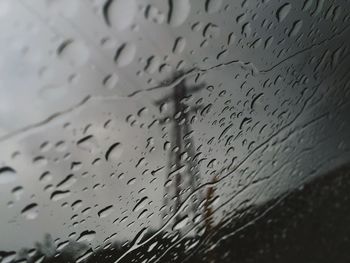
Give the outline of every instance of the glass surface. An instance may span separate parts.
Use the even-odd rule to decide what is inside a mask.
[[[78,262],[349,262],[350,218],[349,166],[350,160],[350,0],[305,0],[300,1],[260,0],[0,0],[0,262]]]

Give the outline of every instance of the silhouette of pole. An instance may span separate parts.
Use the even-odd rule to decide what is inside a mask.
[[[192,87],[186,87],[185,81],[183,79],[178,85],[174,86],[172,94],[162,99],[155,102],[156,105],[160,105],[166,102],[173,101],[173,115],[174,119],[172,123],[173,126],[170,137],[172,142],[174,142],[178,151],[170,153],[168,166],[170,171],[174,164],[174,171],[179,171],[174,174],[174,182],[164,190],[169,193],[166,193],[165,196],[171,192],[166,190],[173,186],[174,196],[164,197],[164,206],[167,207],[170,199],[175,199],[174,210],[175,212],[181,206],[182,200],[181,201],[182,187],[184,182],[181,170],[185,163],[189,164],[188,175],[189,187],[193,192],[199,184],[200,175],[195,162],[195,147],[193,139],[190,137],[185,139],[184,137],[190,133],[191,131],[189,116],[192,112],[197,112],[201,107],[196,106],[189,109],[188,108],[184,101],[188,96],[203,89],[205,85],[200,85]],[[188,157],[184,162],[181,158],[181,153],[185,151],[188,153]],[[196,207],[194,204],[191,204],[192,211],[195,211]],[[168,178],[170,173],[167,176],[167,181],[172,178]]]

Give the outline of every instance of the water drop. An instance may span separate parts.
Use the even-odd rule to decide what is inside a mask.
[[[113,211],[113,205],[109,205],[111,206],[108,206],[102,209],[98,212],[98,215],[100,218],[104,218],[110,215]]]
[[[83,42],[70,39],[69,39],[67,40],[66,40],[58,47],[56,52],[59,58],[60,57],[61,58],[69,64],[74,67],[81,66],[87,63],[88,60],[90,56],[90,53],[88,48]]]
[[[191,7],[189,1],[190,0],[169,0],[169,5],[168,22],[170,25],[175,27],[179,26],[184,23],[188,16],[190,12]]]
[[[180,37],[179,37],[175,39],[174,45],[172,51],[173,53],[178,54],[182,53],[185,47],[185,45],[186,43],[184,38]]]
[[[15,181],[17,179],[17,175],[16,171],[12,168],[7,166],[0,168],[0,184],[6,184]]]
[[[132,62],[135,56],[136,52],[136,48],[134,44],[128,43],[123,43],[117,50],[114,59],[115,63],[120,67],[122,67],[126,66]]]
[[[241,32],[245,37],[249,37],[251,35],[252,31],[251,25],[248,21],[246,24],[245,22],[242,26]]]
[[[57,191],[54,191],[51,195],[50,199],[53,201],[58,201],[67,197],[72,193],[68,190],[63,191],[59,190],[55,190]]]
[[[208,23],[203,29],[203,37],[208,38],[214,38],[218,37],[220,33],[220,29],[217,25],[212,23]]]
[[[189,216],[185,216],[179,220],[174,224],[172,229],[175,230],[173,231],[179,230],[184,227],[187,223],[189,218],[187,217]]]
[[[33,220],[33,219],[37,218],[39,212],[38,205],[36,203],[32,203],[28,205],[21,211],[21,212],[24,217],[29,220]]]
[[[42,263],[44,261],[45,257],[45,255],[44,255],[40,257],[33,262],[34,263]]]
[[[227,45],[230,45],[234,43],[236,38],[236,37],[232,31],[228,36],[227,43]]]
[[[312,5],[314,0],[305,0],[304,5],[303,3],[302,11],[307,11]]]
[[[85,260],[93,254],[93,250],[91,248],[89,249],[83,254],[76,259],[76,263],[84,262]]]
[[[68,188],[72,186],[77,180],[74,176],[73,174],[70,174],[66,176],[61,182],[57,184],[57,187],[64,188]]]
[[[71,165],[71,170],[73,171],[77,171],[81,169],[82,165],[82,163],[80,162],[72,162]]]
[[[16,200],[20,200],[21,197],[23,193],[23,188],[22,186],[18,186],[12,189],[12,193],[15,197]]]
[[[60,242],[57,246],[57,251],[61,251],[69,244],[69,240],[64,240],[66,241]]]
[[[289,13],[291,9],[291,4],[287,3],[283,5],[277,10],[276,15],[278,22],[282,22],[287,16]]]
[[[140,213],[137,217],[137,219],[141,219],[145,217],[148,211],[149,210],[145,209],[144,210],[140,212]]]
[[[95,231],[91,231],[87,230],[82,232],[77,240],[78,242],[85,241],[91,242],[95,237],[96,233]]]
[[[89,152],[92,153],[96,151],[98,147],[97,141],[93,135],[89,135],[77,141],[77,146],[81,149]]]
[[[159,58],[156,56],[152,56],[147,59],[146,65],[144,69],[147,73],[151,74],[155,73],[158,68],[159,68],[160,62]]]
[[[38,167],[43,167],[47,165],[47,160],[46,158],[42,156],[37,156],[39,157],[35,157],[33,160],[33,164],[37,166]]]
[[[106,160],[108,161],[112,160],[113,161],[117,161],[121,156],[123,152],[122,144],[119,142],[112,144],[106,152],[105,157]]]
[[[127,183],[127,185],[132,185],[136,182],[136,178],[134,178],[130,179]]]
[[[103,10],[103,14],[107,25],[115,28],[118,30],[123,30],[131,26],[137,11],[137,5],[135,1],[136,0],[108,0],[104,6]]]
[[[299,32],[303,24],[302,20],[298,20],[294,22],[290,31],[288,35],[289,37],[293,37],[297,35]]]
[[[151,252],[156,246],[158,243],[158,241],[156,241],[150,245],[147,251],[147,252]]]
[[[118,83],[119,77],[115,74],[110,74],[106,76],[103,81],[103,85],[108,89],[112,89],[115,88],[116,84]]]
[[[72,209],[75,211],[77,211],[82,205],[82,200],[79,200],[75,201],[75,202],[71,204]]]
[[[220,10],[220,9],[222,5],[222,0],[206,0],[205,7],[206,12],[209,13],[214,13]]]
[[[133,209],[134,212],[141,210],[146,204],[148,199],[147,197],[143,197],[135,206]]]
[[[16,257],[16,252],[12,252],[12,251],[8,253],[7,254],[0,258],[1,259],[0,263],[6,263],[15,262],[13,261]]]
[[[50,172],[48,171],[44,172],[40,177],[39,180],[46,183],[51,181],[52,180],[52,176]]]

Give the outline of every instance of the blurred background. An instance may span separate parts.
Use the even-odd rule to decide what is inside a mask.
[[[0,262],[187,262],[349,262],[350,256],[347,250],[350,234],[349,220],[350,98],[350,2],[346,0],[307,0],[293,2],[281,0],[146,0],[76,0],[0,0]]]

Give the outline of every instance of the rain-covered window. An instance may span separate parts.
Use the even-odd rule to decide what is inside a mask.
[[[297,1],[267,0],[0,0],[0,263],[103,262],[208,262],[350,262],[350,179],[350,56],[350,1],[303,0]]]

